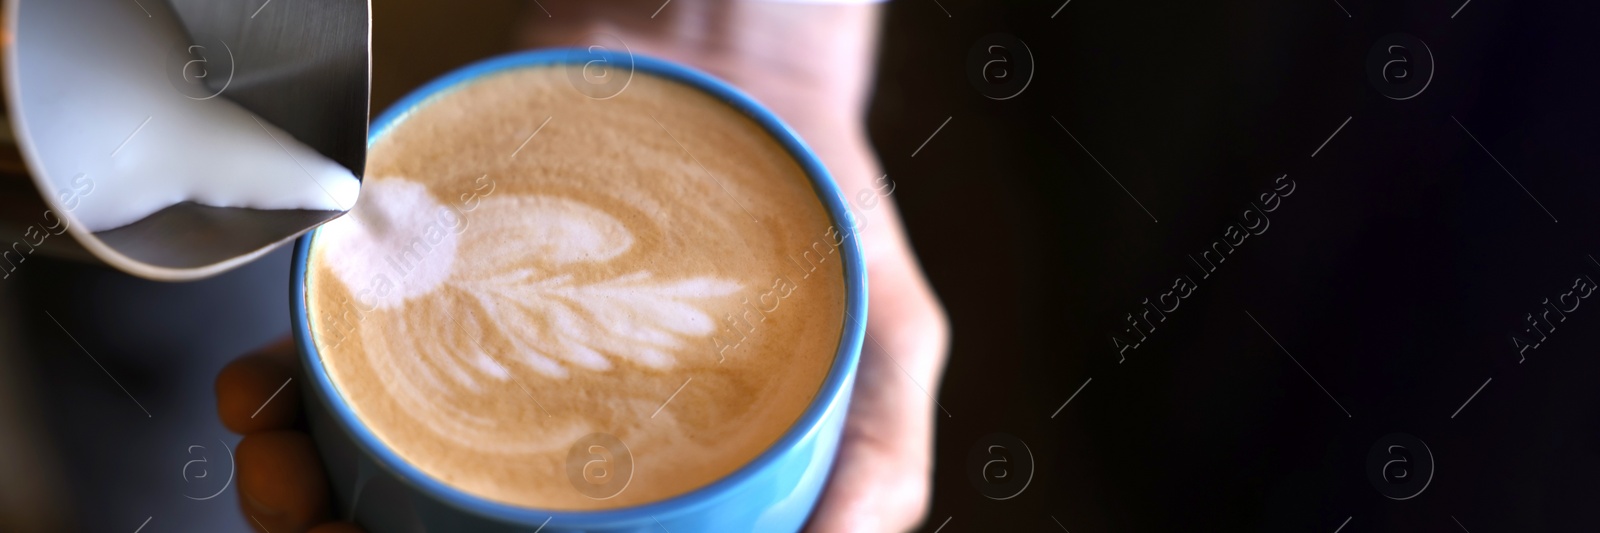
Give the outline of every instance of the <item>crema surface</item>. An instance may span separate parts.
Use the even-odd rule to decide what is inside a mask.
[[[562,510],[616,508],[661,500],[711,483],[754,459],[780,437],[810,403],[833,362],[846,316],[841,251],[845,228],[835,228],[798,162],[755,122],[714,97],[674,81],[637,72],[624,91],[604,101],[582,95],[570,84],[566,66],[519,68],[486,76],[424,102],[382,134],[371,148],[362,195],[351,213],[323,227],[313,240],[306,283],[313,337],[338,392],[372,431],[402,458],[445,483],[484,498],[525,507]],[[614,436],[626,449],[589,450],[584,439],[597,433]]]

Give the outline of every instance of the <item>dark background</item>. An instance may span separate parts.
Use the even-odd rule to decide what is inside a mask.
[[[1600,484],[1597,391],[1600,302],[1586,300],[1520,362],[1512,337],[1539,343],[1523,318],[1569,290],[1577,276],[1600,278],[1595,144],[1600,138],[1595,5],[1573,2],[1303,0],[1292,2],[1002,2],[903,0],[890,3],[870,128],[916,248],[953,321],[953,351],[940,395],[935,491],[926,531],[1594,531]],[[156,284],[69,262],[30,265],[8,292],[30,392],[23,407],[39,420],[76,529],[191,531],[242,529],[233,489],[210,501],[181,497],[210,491],[178,476],[196,444],[237,442],[214,419],[209,380],[226,361],[287,331],[287,255],[280,252],[242,270],[193,285]],[[416,0],[375,0],[375,110],[447,69],[505,50],[518,1],[454,5]],[[1395,31],[1426,41],[1436,67],[1427,89],[1409,101],[1386,99],[1366,76],[1369,49]],[[1436,466],[1428,488],[1409,500],[1388,500],[1369,479],[1369,450],[1395,431],[1423,440]],[[1007,101],[986,98],[971,51],[995,32],[1023,41],[1035,64],[1028,88]],[[1296,185],[1261,235],[1250,237],[1206,278],[1192,262],[1284,175]],[[1199,287],[1121,360],[1111,338],[1138,343],[1124,319],[1186,275]],[[1026,489],[1004,501],[985,496],[986,486],[1026,477]],[[1016,468],[1004,479],[972,475],[991,459]],[[95,364],[121,380],[140,407],[121,394]]]
[[[968,3],[897,2],[892,9],[872,128],[918,251],[955,324],[953,356],[941,391],[935,498],[927,530],[944,530],[1123,531],[1569,531],[1596,530],[1591,511],[1600,500],[1594,352],[1599,313],[1580,306],[1521,365],[1510,336],[1534,340],[1522,318],[1568,289],[1578,275],[1597,276],[1595,151],[1595,6],[1582,3],[1422,2],[1070,2]],[[987,100],[963,76],[969,48],[993,31],[1025,41],[1037,64],[1034,80],[1016,99]],[[1425,40],[1437,65],[1427,90],[1407,101],[1386,99],[1366,78],[1367,50],[1392,31]],[[1385,499],[1368,479],[1368,451],[1392,431],[1424,440],[1438,466],[1426,491],[1407,501]],[[987,449],[997,431],[1024,441],[1037,465],[1026,491],[1004,502],[985,498],[969,475],[974,448]],[[1297,188],[1271,216],[1270,230],[1247,240],[1205,280],[1192,261],[1285,173]],[[1200,286],[1121,364],[1110,337],[1136,342],[1123,319],[1184,274]],[[955,117],[915,158],[909,155],[948,115]],[[1347,116],[1349,123],[1311,158]]]

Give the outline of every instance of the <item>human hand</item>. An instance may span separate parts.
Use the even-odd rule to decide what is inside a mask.
[[[526,33],[519,44],[528,47],[581,46],[597,32],[619,38],[636,52],[678,61],[722,77],[768,106],[800,134],[824,162],[863,222],[856,236],[863,245],[869,278],[868,335],[835,468],[808,529],[817,533],[903,531],[921,524],[928,505],[936,389],[947,349],[948,327],[943,311],[921,272],[890,197],[863,204],[858,198],[863,190],[879,195],[881,170],[865,132],[864,118],[880,8],[870,5],[819,5],[679,0],[652,19],[648,13],[660,7],[652,1],[574,2],[543,0],[542,7],[530,9]],[[269,403],[272,392],[298,371],[290,345],[283,343],[230,364],[217,379],[219,410],[227,427],[247,435],[238,450],[240,505],[258,526],[273,532],[300,531],[330,519],[328,479],[308,435],[294,429],[299,397],[293,381]],[[347,523],[319,526],[314,532],[360,531]]]
[[[244,436],[234,451],[240,507],[252,527],[263,532],[360,533],[360,529],[352,524],[331,522],[331,492],[324,468],[313,442],[300,423],[299,364],[291,341],[286,338],[261,350],[233,361],[220,372],[215,383],[219,418],[228,429]]]

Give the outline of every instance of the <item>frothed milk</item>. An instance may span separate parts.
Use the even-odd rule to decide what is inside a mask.
[[[573,88],[562,66],[515,69],[489,75],[422,103],[378,138],[369,151],[366,183],[354,211],[322,228],[312,242],[305,288],[313,338],[335,387],[363,422],[402,458],[434,477],[474,495],[514,505],[557,510],[605,509],[647,503],[692,491],[735,471],[776,441],[808,406],[833,362],[845,317],[845,289],[839,249],[843,228],[834,227],[801,167],[758,123],[706,93],[667,79],[636,72],[628,88],[609,100],[590,99]],[[568,470],[571,449],[595,432],[615,436],[632,456],[631,480],[616,494],[585,493]]]
[[[76,34],[81,38],[60,39],[60,47],[38,47],[16,57],[15,70],[37,84],[23,87],[52,87],[54,91],[18,90],[14,97],[19,121],[27,122],[37,142],[30,143],[54,190],[47,192],[86,229],[99,232],[130,224],[185,200],[211,206],[268,209],[344,210],[354,204],[361,184],[351,172],[229,99],[223,84],[204,97],[183,94],[168,78],[168,55],[190,43],[176,13],[167,2],[134,3],[67,0],[74,8],[53,10],[27,6],[29,24],[18,29],[22,41],[37,33]],[[183,79],[205,90],[199,78],[234,80],[233,68],[208,72],[205,60],[181,64]],[[101,57],[100,68],[84,68],[79,57]],[[215,59],[232,58],[228,49],[206,51]],[[116,22],[85,25],[85,17]]]

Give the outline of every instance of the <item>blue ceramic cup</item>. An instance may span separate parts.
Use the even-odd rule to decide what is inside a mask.
[[[848,205],[820,161],[792,130],[757,102],[718,79],[670,62],[593,47],[516,53],[489,59],[454,71],[403,98],[374,122],[368,145],[433,97],[470,84],[486,75],[513,69],[558,65],[571,69],[612,68],[614,73],[639,72],[673,80],[710,94],[758,123],[794,157],[810,179],[834,226],[845,237],[840,249],[845,279],[847,315],[832,366],[811,402],[794,424],[768,449],[727,476],[685,494],[636,506],[590,511],[556,511],[510,505],[475,496],[444,483],[403,460],[362,422],[332,383],[313,340],[306,310],[306,274],[309,256],[320,232],[314,231],[296,242],[290,298],[294,333],[306,376],[304,389],[309,423],[334,485],[339,517],[355,520],[374,533],[484,531],[559,533],[578,532],[690,532],[795,531],[803,526],[817,502],[834,461],[856,373],[866,314],[866,272]],[[626,85],[577,87],[599,98]]]

